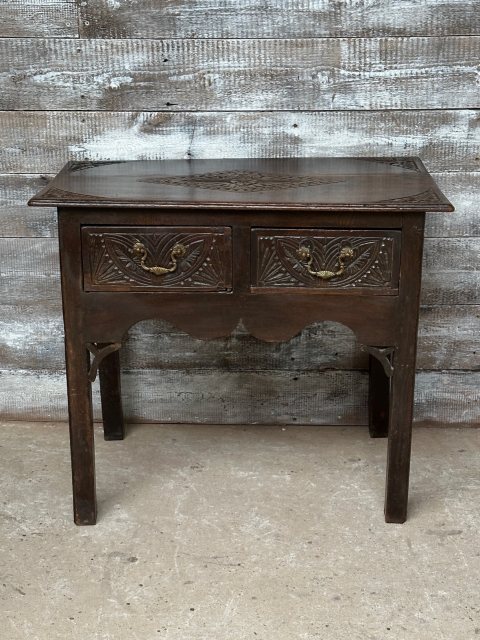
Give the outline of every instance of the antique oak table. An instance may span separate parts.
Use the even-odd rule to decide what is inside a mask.
[[[425,213],[453,211],[418,158],[287,158],[277,159],[69,162],[49,185],[29,201],[31,205],[58,207],[58,217],[66,354],[75,523],[80,525],[95,524],[96,510],[91,384],[99,372],[105,439],[123,439],[124,433],[120,389],[119,351],[132,325],[146,319],[159,318],[202,340],[228,336],[241,321],[257,339],[274,342],[290,339],[312,322],[330,320],[349,326],[370,356],[369,426],[371,437],[389,436],[385,506],[385,521],[400,523],[406,521],[410,456],[417,328]]]

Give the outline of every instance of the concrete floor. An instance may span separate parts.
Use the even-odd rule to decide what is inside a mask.
[[[104,442],[97,432],[97,488],[99,500],[98,526],[78,528],[72,523],[67,428],[65,424],[14,424],[2,424],[1,456],[3,471],[0,543],[1,640],[310,640],[386,640],[474,640],[480,637],[480,550],[478,530],[480,519],[480,430],[419,429],[415,432],[409,519],[405,525],[385,525],[382,511],[386,441],[369,439],[365,428],[134,426],[124,442]]]

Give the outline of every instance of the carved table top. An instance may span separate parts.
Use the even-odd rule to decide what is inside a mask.
[[[453,212],[453,207],[429,175],[420,159],[412,157],[386,158],[306,158],[246,159],[71,162],[38,194],[28,204],[40,206],[137,207],[260,209],[300,209],[314,211],[422,211]]]

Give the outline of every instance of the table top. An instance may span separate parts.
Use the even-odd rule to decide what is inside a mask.
[[[332,158],[311,158],[175,160],[93,161],[69,162],[49,184],[28,202],[33,206],[154,207],[186,209],[209,208],[280,210],[357,211],[446,212],[455,209],[439,189],[418,157]]]

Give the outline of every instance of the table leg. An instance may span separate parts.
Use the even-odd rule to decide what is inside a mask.
[[[84,343],[66,333],[66,355],[68,400],[70,435],[73,493],[74,520],[77,525],[95,525],[97,512],[96,501],[95,478],[94,443],[91,384],[88,374],[89,368],[89,354]]]
[[[369,422],[369,433],[372,438],[377,438],[386,437],[388,433],[390,393],[390,379],[386,374],[383,366],[376,357],[369,355],[369,395],[368,400]]]
[[[399,298],[401,313],[398,340],[393,358],[393,374],[391,379],[390,408],[385,506],[385,522],[402,523],[406,521],[407,511],[414,397],[416,350],[423,239],[424,214],[410,214],[404,223],[402,239],[401,273],[400,277]]]
[[[400,523],[405,522],[407,515],[411,444],[415,374],[414,361],[408,364],[396,361],[394,365],[394,371],[391,383],[391,406],[388,439],[388,450],[385,507],[385,522]]]
[[[116,351],[106,356],[101,362],[99,366],[99,376],[104,435],[105,440],[121,440],[125,437],[121,395],[121,377],[119,352]]]

